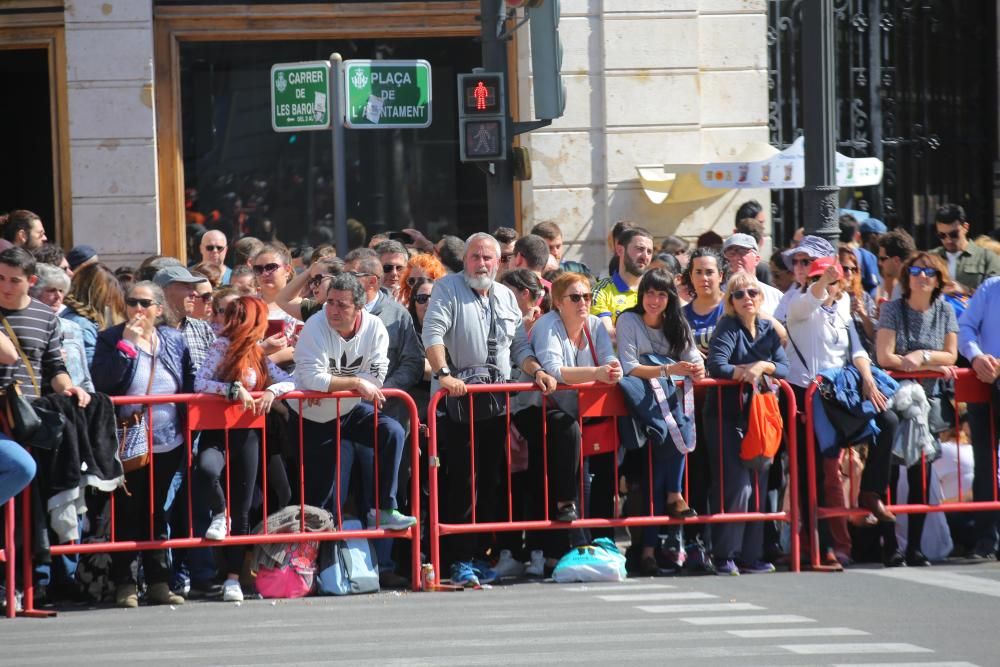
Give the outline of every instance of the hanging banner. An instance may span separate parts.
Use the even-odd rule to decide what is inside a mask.
[[[735,189],[751,188],[782,189],[802,188],[805,184],[804,163],[804,139],[800,136],[792,145],[768,159],[757,161],[708,163],[700,168],[699,179],[705,187]],[[840,187],[861,187],[875,185],[881,182],[883,174],[883,162],[876,158],[852,158],[835,153],[836,185]]]

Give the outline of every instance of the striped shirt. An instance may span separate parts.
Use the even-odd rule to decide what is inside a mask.
[[[0,308],[0,312],[7,320],[17,336],[19,344],[30,364],[43,394],[48,392],[52,379],[60,373],[68,373],[60,351],[61,331],[57,317],[52,309],[35,299],[31,299],[28,306],[19,310],[9,310]],[[5,384],[13,380],[20,381],[22,394],[29,399],[37,398],[38,394],[26,369],[23,360],[19,359],[12,365],[0,365],[0,384]]]

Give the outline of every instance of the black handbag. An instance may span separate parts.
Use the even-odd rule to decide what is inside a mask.
[[[461,397],[445,397],[444,407],[449,420],[455,423],[464,424],[470,423],[470,403],[472,407],[471,421],[478,422],[506,415],[507,401],[503,393],[471,393]],[[491,307],[490,324],[487,341],[487,359],[485,364],[455,371],[453,376],[468,385],[483,384],[502,384],[507,380],[497,365],[496,308],[491,289],[489,299]]]
[[[4,413],[14,440],[22,445],[48,450],[56,449],[61,442],[66,423],[65,417],[58,411],[34,406],[23,396],[17,381],[12,381],[0,390],[4,400]],[[3,318],[3,325],[9,337],[16,347],[34,388],[37,396],[41,396],[40,387],[35,376],[34,371],[20,345],[16,335],[6,318]]]

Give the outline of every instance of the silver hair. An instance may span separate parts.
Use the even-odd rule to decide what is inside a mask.
[[[501,252],[500,245],[496,238],[489,234],[484,232],[479,232],[473,234],[466,239],[463,257],[467,256],[471,245],[479,241],[489,241],[494,246],[498,259]]]
[[[49,264],[41,263],[37,263],[35,273],[38,278],[37,282],[29,290],[29,296],[36,297],[41,294],[44,289],[51,287],[55,287],[60,289],[64,292],[68,292],[70,284],[70,280],[64,270]]]

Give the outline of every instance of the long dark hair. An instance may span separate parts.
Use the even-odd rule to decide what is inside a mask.
[[[690,291],[692,298],[696,296],[696,292],[692,277],[694,265],[694,260],[703,257],[709,257],[715,259],[720,276],[720,289],[724,288],[730,276],[729,264],[719,252],[710,247],[698,247],[690,254],[688,263],[682,274],[681,280],[686,289]]]
[[[667,293],[669,298],[663,313],[661,329],[668,343],[670,356],[675,359],[680,359],[691,344],[691,331],[688,323],[682,312],[680,299],[672,278],[668,272],[662,269],[653,269],[645,273],[639,283],[638,290],[637,304],[626,312],[631,312],[641,317],[645,315],[643,299],[646,292],[653,290]]]

